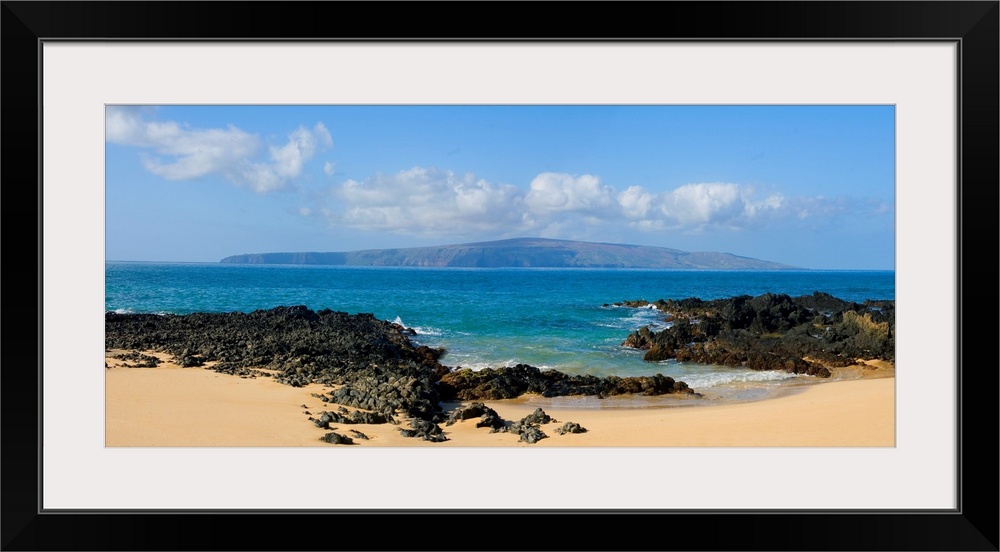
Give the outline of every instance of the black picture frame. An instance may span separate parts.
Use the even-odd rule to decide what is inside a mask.
[[[555,24],[538,3],[351,4],[348,18],[344,2],[3,2],[2,7],[2,135],[6,266],[4,280],[2,400],[2,548],[6,550],[269,550],[278,542],[283,549],[484,550],[551,549],[582,550],[998,550],[998,407],[996,362],[998,255],[998,98],[1000,7],[999,2],[731,2],[571,3],[551,6],[586,24]],[[415,511],[395,510],[336,512],[137,511],[47,512],[40,509],[41,353],[41,196],[41,44],[48,40],[202,40],[531,40],[862,41],[949,41],[959,44],[958,244],[958,379],[957,506],[956,510],[844,511],[621,511],[481,510],[477,492],[455,498],[468,509]],[[399,35],[376,23],[366,27],[351,22],[382,20],[389,9],[395,21],[422,21],[419,33]],[[36,256],[22,254],[26,225],[37,228]],[[475,541],[464,540],[458,526],[473,528]],[[372,520],[388,530],[372,533],[363,522]],[[468,21],[482,21],[473,38]],[[962,431],[967,419],[976,431]]]

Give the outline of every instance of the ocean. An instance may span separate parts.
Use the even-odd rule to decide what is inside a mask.
[[[619,301],[696,298],[707,299],[768,293],[807,295],[819,290],[845,300],[895,299],[895,271],[691,271],[640,269],[448,268],[311,266],[303,265],[235,265],[207,263],[106,262],[106,310],[125,313],[173,313],[248,311],[301,304],[315,310],[327,308],[350,313],[365,313],[415,329],[417,343],[447,350],[440,362],[448,366],[478,369],[523,363],[573,374],[632,376],[662,374],[684,382],[710,400],[741,401],[769,397],[784,389],[815,382],[812,376],[667,361],[652,363],[641,360],[644,352],[620,347],[629,334],[646,325],[656,330],[668,325],[657,310],[614,306]]]

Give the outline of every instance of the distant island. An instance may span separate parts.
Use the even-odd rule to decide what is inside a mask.
[[[375,249],[346,252],[281,252],[233,255],[219,261],[228,264],[264,264],[372,266],[461,267],[633,268],[767,270],[795,269],[799,267],[720,252],[689,252],[661,247],[534,238],[517,238],[495,241],[437,246],[391,249]]]

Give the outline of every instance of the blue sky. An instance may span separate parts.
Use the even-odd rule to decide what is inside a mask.
[[[553,106],[177,106],[107,106],[106,111],[106,259],[114,260],[215,262],[228,255],[284,251],[333,251],[449,244],[529,236],[660,246],[690,251],[718,251],[816,269],[892,269],[894,265],[894,110],[892,106]]]

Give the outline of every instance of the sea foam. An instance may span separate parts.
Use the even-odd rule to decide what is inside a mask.
[[[692,388],[706,388],[746,383],[777,382],[802,377],[808,377],[781,371],[748,371],[732,368],[733,372],[689,373],[680,378]]]
[[[401,326],[406,329],[413,330],[418,335],[435,336],[435,337],[443,335],[443,331],[437,328],[416,326],[407,326],[402,320],[400,316],[397,316],[392,322]]]

